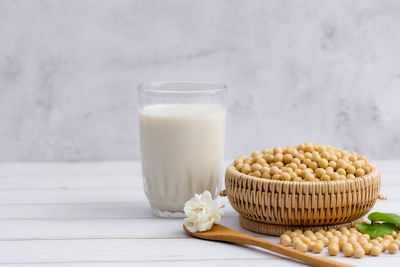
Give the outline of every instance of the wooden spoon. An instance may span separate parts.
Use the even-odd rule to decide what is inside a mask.
[[[318,257],[308,254],[301,252],[297,250],[274,243],[232,230],[228,228],[221,225],[214,225],[210,230],[202,232],[197,232],[193,233],[187,230],[184,224],[183,227],[187,234],[198,238],[210,240],[230,242],[231,243],[242,244],[256,246],[272,251],[279,254],[283,255],[302,261],[302,262],[313,266],[328,267],[333,266],[342,267],[351,266],[345,264],[334,261],[327,259]]]

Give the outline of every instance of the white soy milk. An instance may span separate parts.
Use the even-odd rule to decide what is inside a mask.
[[[151,205],[154,210],[173,212],[183,212],[184,203],[198,193],[208,190],[216,197],[219,190],[222,176],[222,164],[224,148],[225,122],[225,111],[219,106],[200,104],[162,104],[146,106],[139,114],[140,122],[141,151],[145,190]]]

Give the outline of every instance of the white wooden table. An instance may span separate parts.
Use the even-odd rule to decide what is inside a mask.
[[[46,163],[0,164],[0,266],[133,266],[167,265],[214,266],[290,266],[300,264],[259,249],[222,243],[199,240],[186,236],[182,229],[182,219],[164,219],[153,216],[143,190],[139,162],[103,162],[101,163]],[[382,175],[382,193],[388,196],[388,201],[378,201],[373,210],[376,211],[400,213],[400,172],[396,169],[400,168],[400,161],[372,161],[380,168]],[[361,260],[339,256],[331,258],[357,266],[374,266],[378,265],[400,266],[400,254],[392,255],[385,253],[378,257],[366,256]],[[240,227],[237,215],[226,200],[225,214],[221,223],[236,230],[248,233]],[[278,242],[278,238],[249,233],[272,241]],[[325,250],[320,256],[329,257]]]

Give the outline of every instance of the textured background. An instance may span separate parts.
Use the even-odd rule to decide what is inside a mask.
[[[161,80],[207,80],[226,83],[230,86],[226,153],[228,158],[257,149],[298,143],[306,141],[331,144],[357,151],[373,158],[400,157],[400,1],[365,0],[351,1],[234,1],[230,0],[220,1],[121,1],[94,0],[90,1],[18,1],[0,0],[0,161],[83,160],[127,160],[140,158],[135,88],[138,83]]]

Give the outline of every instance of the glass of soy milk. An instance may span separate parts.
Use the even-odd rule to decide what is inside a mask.
[[[183,217],[184,204],[197,193],[199,194],[206,190],[210,191],[215,198],[218,194],[222,180],[222,169],[224,150],[226,93],[227,89],[225,85],[206,82],[155,82],[138,86],[139,119],[140,123],[141,155],[144,184],[144,189],[154,213],[162,217]]]

